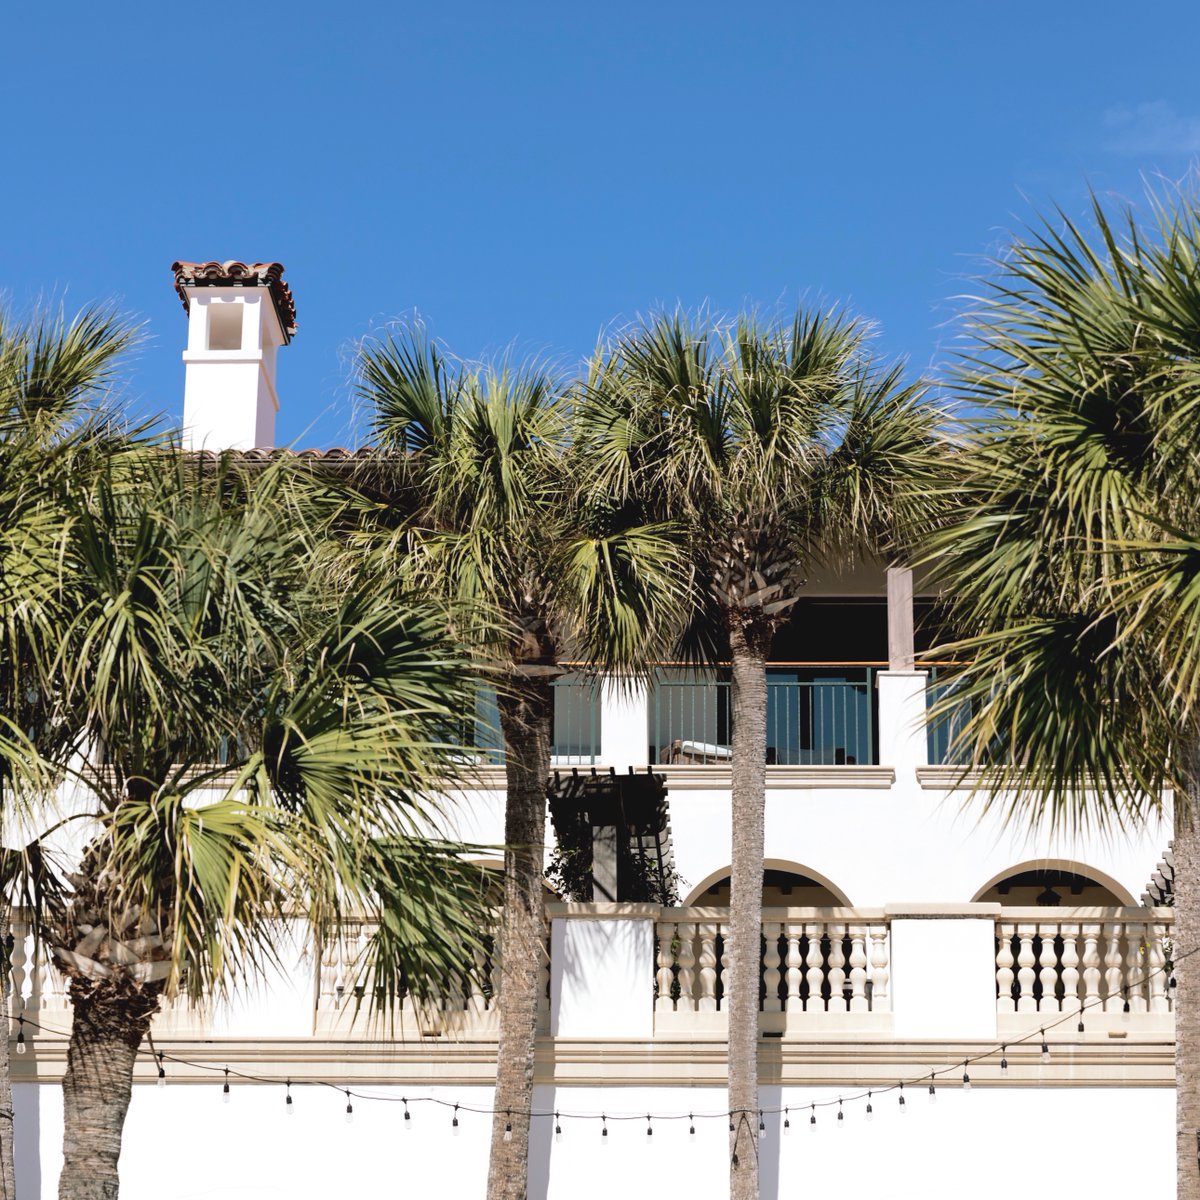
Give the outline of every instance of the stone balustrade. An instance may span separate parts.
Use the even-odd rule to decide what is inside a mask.
[[[1174,912],[1168,908],[1003,908],[997,922],[996,951],[997,1005],[1001,1028],[1028,1028],[1080,1011],[1084,1026],[1100,1031],[1113,1027],[1169,1030],[1173,1021],[1170,957]]]
[[[825,1028],[861,1029],[885,1025],[890,1010],[888,925],[883,910],[828,908],[818,909],[784,908],[764,910],[761,958],[761,1028],[766,1034]],[[655,992],[655,1029],[664,1033],[722,1027],[728,910],[720,908],[665,908],[656,923],[657,968]]]
[[[1174,1017],[1170,967],[1174,910],[1161,908],[1027,908],[969,905],[958,915],[995,922],[996,1032],[1002,1038],[1047,1025],[1077,1037],[1077,1013],[1085,1026],[1085,1038],[1172,1036]],[[851,908],[765,908],[760,953],[760,1026],[764,1035],[795,1039],[903,1033],[893,1001],[893,921],[910,910]],[[646,950],[629,961],[625,1006],[644,1012],[645,1035],[652,1038],[720,1038],[725,1031],[724,984],[728,962],[726,908],[551,904],[550,922],[642,923]],[[370,929],[364,923],[350,922],[314,963],[312,1036],[371,1040],[428,1037],[488,1041],[498,1036],[496,998],[504,976],[498,947],[479,954],[475,971],[445,980],[435,1001],[419,1004],[406,997],[393,1011],[377,1013],[358,985],[358,966]],[[35,948],[26,924],[13,922],[11,1017],[24,1016],[45,1027],[39,1038],[69,1028],[71,1012],[62,977]],[[551,963],[551,944],[579,953],[587,941],[549,938],[542,964],[541,1033],[551,1034],[551,992],[561,1002],[584,986],[585,961]],[[158,1037],[221,1036],[220,1020],[179,1000],[166,1003],[154,1026]],[[925,951],[915,966],[920,979],[951,981],[957,960]],[[938,907],[937,920],[954,920],[957,911]],[[915,967],[898,950],[897,969]],[[984,1006],[989,984],[980,976]]]

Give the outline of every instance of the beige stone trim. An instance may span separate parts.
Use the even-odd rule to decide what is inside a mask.
[[[963,1061],[978,1054],[997,1051],[970,1066],[972,1085],[984,1087],[1172,1087],[1174,1082],[1174,1046],[1169,1037],[1141,1040],[1094,1037],[1072,1043],[1051,1040],[1052,1062],[1042,1064],[1039,1039],[1007,1047],[1008,1076],[1000,1076],[998,1046],[1004,1032],[993,1042],[901,1042],[869,1035],[854,1039],[790,1041],[765,1038],[760,1045],[761,1083],[878,1089],[945,1070],[937,1082],[939,1088],[957,1087]],[[168,1086],[218,1083],[223,1069],[298,1083],[328,1082],[341,1086],[404,1086],[419,1094],[422,1087],[489,1086],[495,1081],[495,1041],[438,1043],[436,1055],[428,1044],[222,1040],[198,1042],[169,1041],[155,1044],[166,1054]],[[721,1036],[697,1040],[580,1042],[539,1040],[534,1083],[565,1086],[724,1086],[727,1048]],[[66,1043],[36,1043],[27,1054],[12,1059],[15,1083],[58,1083],[65,1067]],[[157,1067],[148,1051],[139,1058],[135,1081],[147,1085],[156,1081]],[[172,1056],[189,1060],[197,1067],[171,1062]],[[921,1093],[909,1087],[913,1103]]]

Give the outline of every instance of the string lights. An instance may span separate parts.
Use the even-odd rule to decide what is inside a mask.
[[[329,1080],[301,1080],[298,1085],[334,1088],[345,1096],[345,1120],[353,1123],[354,1099],[403,1104],[403,1127],[410,1132],[414,1126],[410,1105],[423,1103],[451,1108],[451,1131],[458,1133],[461,1111],[504,1117],[503,1140],[512,1141],[514,1111],[521,1118],[553,1118],[554,1139],[561,1142],[563,1113],[557,1109],[547,1112],[489,1108],[427,1096],[410,1098],[359,1092]],[[782,1133],[790,1133],[790,1107],[754,1109],[704,1113],[627,1114],[566,1113],[567,1120],[600,1120],[602,1144],[609,1144],[609,1121],[645,1120],[647,1138],[653,1137],[653,1121],[687,1120],[688,1137],[695,1138],[697,1120],[726,1118],[731,1135],[736,1129],[735,1119],[749,1122],[757,1118],[758,1137],[765,1137],[767,1113],[782,1113]],[[1038,1041],[1042,1064],[1052,1062],[1047,1032],[1073,1019],[1082,1033],[1084,1011],[1106,1002],[1100,997],[1013,1041],[1002,1043],[962,1060],[962,1089],[968,1092],[972,1087],[971,1066],[999,1055],[998,1074],[1001,1079],[1010,1079],[1008,1047]],[[907,1114],[906,1085],[927,1080],[931,1102],[937,1102],[936,1080],[956,1070],[954,1066],[945,1066],[908,1080],[899,1080],[888,1086],[810,1103],[809,1127],[816,1132],[818,1108],[836,1107],[838,1128],[845,1128],[845,1104],[865,1099],[865,1116],[870,1121],[874,1115],[874,1094],[896,1091],[899,1114]],[[166,1061],[197,1071],[220,1072],[222,1101],[229,1102],[233,1078],[256,1084],[282,1084],[285,1089],[285,1109],[289,1116],[294,1114],[293,1080],[260,1076],[167,1054],[150,1043],[149,1051],[155,1061],[158,1088],[166,1088]],[[22,1015],[17,1015],[16,1053],[26,1051],[26,1026],[64,1037],[67,1031],[48,1027]],[[1177,957],[1173,963],[1147,975],[1146,980],[1158,974],[1169,974],[1172,988],[1178,962],[1200,951],[1199,947]],[[1124,1012],[1131,1008],[1126,987],[1123,1002]]]

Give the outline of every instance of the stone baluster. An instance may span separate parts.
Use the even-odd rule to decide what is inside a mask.
[[[547,939],[539,956],[538,1011],[538,1026],[540,1031],[544,1032],[549,1029],[550,1009],[550,983],[551,977],[550,954],[550,943]]]
[[[996,958],[997,969],[996,973],[997,985],[997,1008],[1000,1013],[1014,1012],[1016,1007],[1012,994],[1014,956],[1012,950],[1012,939],[1015,933],[1015,926],[997,922],[997,940],[998,944]]]
[[[29,925],[24,921],[14,920],[11,925],[13,944],[10,956],[10,969],[11,997],[9,1007],[10,1017],[13,1018],[25,1012],[26,988],[28,977],[27,939],[29,932]]]
[[[54,1009],[54,981],[51,973],[53,968],[50,964],[50,947],[43,946],[32,949],[29,976],[29,1000],[28,1007],[36,1013],[49,1012]]]
[[[802,969],[801,938],[803,931],[803,925],[784,926],[787,938],[786,959],[786,986],[787,990],[786,1011],[793,1012],[804,1010],[801,995]]]
[[[1035,925],[1017,925],[1016,930],[1020,943],[1017,959],[1018,968],[1017,977],[1019,989],[1017,1003],[1017,1012],[1037,1012],[1037,1002],[1033,992],[1036,979],[1034,967],[1035,959],[1033,942],[1037,929]]]
[[[1061,958],[1061,976],[1063,992],[1062,1007],[1063,1012],[1077,1012],[1080,1006],[1079,989],[1079,964],[1078,941],[1080,927],[1076,924],[1062,924],[1059,928],[1063,943]]]
[[[872,947],[871,955],[872,983],[871,1007],[873,1011],[882,1012],[890,1011],[889,984],[889,960],[888,929],[886,925],[871,926],[869,931]]]
[[[717,1008],[716,994],[717,974],[716,940],[718,929],[717,924],[705,922],[699,926],[700,951],[699,964],[700,993],[697,1006],[699,1012],[715,1012]]]
[[[763,979],[765,990],[762,1011],[775,1013],[783,1010],[779,994],[779,985],[781,981],[779,943],[779,938],[785,927],[777,922],[764,923],[763,930],[765,942],[763,964],[764,968]]]
[[[824,924],[816,923],[805,926],[809,943],[806,961],[807,965],[806,977],[809,990],[807,1010],[813,1012],[825,1011],[825,1004],[823,996],[824,973],[822,963],[822,953],[821,944],[825,929]]]
[[[1040,940],[1038,980],[1041,991],[1039,1010],[1043,1012],[1055,1012],[1060,1010],[1057,995],[1058,967],[1055,942],[1057,930],[1056,922],[1039,922]]]
[[[655,1012],[672,1012],[675,1007],[672,994],[674,980],[672,947],[677,927],[673,922],[657,922],[656,929],[658,939]]]
[[[866,994],[867,958],[865,947],[866,931],[864,927],[852,925],[849,929],[851,948],[849,961],[850,971],[851,996],[849,1006],[851,1012],[867,1012],[868,1006]]]
[[[1152,924],[1147,927],[1146,955],[1147,983],[1149,995],[1149,1010],[1153,1013],[1165,1013],[1169,1011],[1167,992],[1168,977],[1165,970],[1166,957],[1162,939],[1166,931],[1161,924]]]
[[[679,943],[677,956],[678,968],[677,980],[679,991],[677,1011],[695,1012],[697,1006],[695,994],[695,954],[694,943],[697,927],[694,923],[681,923],[677,926]]]
[[[467,1003],[467,1010],[475,1020],[481,1019],[488,1009],[487,1000],[484,988],[485,981],[486,957],[483,947],[476,947],[474,954],[474,971],[470,986],[470,991]]]
[[[828,1011],[843,1013],[848,1011],[844,991],[846,977],[845,966],[846,959],[843,941],[846,927],[839,925],[830,925],[828,929],[829,943],[829,987],[830,991]]]
[[[323,1010],[330,1011],[336,1008],[336,989],[339,959],[338,940],[331,937],[326,940],[321,948],[318,969],[318,1007]]]
[[[1100,1005],[1100,925],[1083,925],[1083,1006],[1090,1011]]]
[[[1103,1011],[1121,1013],[1124,1005],[1121,940],[1122,928],[1120,923],[1114,922],[1105,926],[1106,946],[1104,958],[1106,991]]]
[[[1129,923],[1125,927],[1126,968],[1125,977],[1131,1014],[1147,1012],[1146,987],[1146,968],[1145,951],[1147,939],[1147,926],[1142,923]]]
[[[730,957],[730,939],[729,930],[727,926],[722,931],[721,952],[719,960],[719,978],[721,989],[721,1006],[722,1010],[726,1009],[728,1001],[725,990],[728,980],[728,972]]]

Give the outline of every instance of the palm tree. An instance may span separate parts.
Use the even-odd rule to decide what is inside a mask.
[[[815,561],[864,549],[885,554],[903,551],[905,535],[929,517],[919,489],[933,479],[936,412],[922,403],[920,387],[902,387],[900,368],[879,372],[866,355],[864,325],[842,315],[800,311],[786,324],[746,315],[727,327],[679,312],[658,316],[620,336],[598,359],[580,407],[580,439],[593,468],[591,486],[658,521],[674,521],[693,572],[696,605],[683,652],[701,661],[731,660],[733,851],[726,990],[729,1029],[730,1195],[736,1200],[758,1197],[758,1022],[766,755],[767,663],[774,634],[788,616]]]
[[[1127,827],[1159,818],[1168,788],[1174,797],[1177,1156],[1178,1197],[1200,1198],[1195,1132],[1200,1128],[1200,957],[1200,843],[1195,816],[1200,795],[1200,557],[1200,220],[1194,195],[1178,192],[1150,198],[1155,221],[1146,229],[1128,207],[1111,214],[1094,198],[1090,229],[1060,215],[1015,239],[970,314],[971,348],[955,375],[957,391],[977,411],[974,430],[958,462],[965,506],[932,546],[962,640],[955,653],[967,660],[949,699],[973,712],[959,740],[965,759],[978,765],[992,805],[1003,794],[1008,819],[1034,824]]]
[[[472,367],[450,361],[418,326],[362,343],[358,357],[359,394],[372,409],[375,433],[392,466],[384,491],[390,509],[383,514],[407,579],[450,600],[459,614],[456,632],[486,663],[497,690],[506,775],[504,890],[500,933],[499,1042],[488,1190],[489,1200],[524,1200],[527,1193],[529,1117],[532,1100],[540,967],[546,939],[543,893],[544,832],[553,720],[553,680],[564,673],[563,658],[586,660],[623,670],[639,669],[645,648],[677,617],[675,558],[662,528],[628,522],[601,506],[579,506],[574,482],[578,472],[567,445],[568,415],[564,392],[547,372],[534,366]]]
[[[443,735],[470,694],[464,660],[446,640],[444,613],[396,594],[369,563],[340,552],[329,533],[342,505],[333,487],[287,460],[252,471],[228,457],[214,462],[160,449],[114,456],[83,492],[67,496],[61,600],[74,614],[37,686],[54,695],[74,745],[58,762],[64,787],[84,810],[71,813],[82,850],[72,855],[54,835],[37,841],[41,936],[68,981],[73,1014],[64,1089],[64,1161],[59,1195],[76,1200],[116,1196],[121,1136],[137,1053],[164,996],[221,997],[275,958],[280,930],[303,917],[318,946],[348,913],[378,922],[378,932],[362,963],[367,995],[385,1005],[403,990],[419,999],[470,962],[488,908],[478,871],[459,858],[457,846],[425,837],[438,816],[433,799],[451,757]],[[61,805],[46,797],[42,829],[60,824]]]
[[[63,504],[68,493],[81,485],[113,440],[103,418],[102,402],[121,357],[135,341],[135,331],[108,310],[92,308],[68,319],[64,312],[38,311],[22,319],[0,309],[0,819],[10,824],[21,816],[13,810],[16,792],[45,785],[50,764],[58,758],[72,735],[46,703],[47,693],[31,685],[38,671],[54,656],[70,617],[59,601],[58,564],[69,525]],[[9,1069],[9,1020],[7,986],[0,987],[0,1200],[16,1197],[13,1157],[13,1107]],[[0,940],[9,933],[8,894],[0,898]]]

